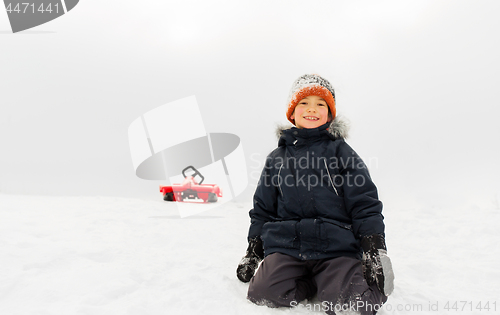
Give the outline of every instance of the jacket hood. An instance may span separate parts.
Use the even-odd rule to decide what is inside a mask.
[[[331,137],[337,139],[341,138],[347,140],[350,127],[349,121],[341,116],[336,116],[334,120],[328,126],[327,130]],[[281,138],[284,132],[285,131],[296,127],[292,125],[278,125],[276,129],[276,135],[278,139]]]

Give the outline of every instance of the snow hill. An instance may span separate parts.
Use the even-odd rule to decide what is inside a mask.
[[[317,301],[305,302],[292,309],[273,309],[254,305],[246,300],[247,284],[242,283],[235,277],[235,269],[246,248],[246,235],[249,223],[248,212],[252,204],[230,202],[198,215],[181,219],[174,204],[156,200],[147,200],[101,197],[61,197],[0,195],[0,314],[24,315],[33,314],[124,314],[128,315],[169,314],[323,314]],[[393,263],[396,276],[395,291],[379,314],[500,314],[499,288],[500,273],[498,269],[500,235],[498,231],[500,209],[494,206],[490,208],[472,207],[462,209],[426,208],[417,206],[404,209],[389,209],[385,212],[389,253]]]

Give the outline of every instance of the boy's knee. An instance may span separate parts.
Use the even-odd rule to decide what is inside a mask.
[[[276,290],[271,289],[270,283],[263,281],[256,281],[255,276],[250,282],[247,297],[247,299],[254,303],[258,305],[265,305],[269,307],[276,307],[283,306],[282,303],[276,303],[279,301],[279,297],[276,293]]]
[[[250,280],[247,298],[251,301],[257,304],[273,307],[285,306],[290,307],[293,301],[299,302],[315,294],[316,288],[311,280],[304,279],[305,267],[305,262],[283,254],[275,253],[266,257],[257,271],[254,277]]]
[[[316,288],[313,284],[306,281],[288,281],[272,285],[269,283],[263,282],[251,281],[248,292],[247,298],[254,303],[260,305],[266,305],[270,307],[289,307],[294,306],[293,302],[299,302],[312,297],[316,292]]]

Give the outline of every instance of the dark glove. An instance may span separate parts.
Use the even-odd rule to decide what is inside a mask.
[[[389,296],[392,292],[394,288],[394,275],[391,262],[388,256],[384,236],[377,233],[376,235],[364,236],[361,241],[361,246],[363,250],[363,271],[365,279],[369,285],[376,284],[382,294]]]
[[[257,268],[259,263],[264,257],[264,252],[263,248],[262,241],[259,237],[252,239],[250,239],[246,254],[241,260],[237,268],[237,278],[243,282],[249,282],[253,276]]]

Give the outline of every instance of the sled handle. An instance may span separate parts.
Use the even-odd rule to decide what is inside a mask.
[[[186,177],[188,176],[184,173],[189,169],[191,169],[195,172],[190,176],[193,176],[193,178],[197,175],[199,175],[201,177],[201,181],[197,184],[202,184],[203,180],[204,182],[204,177],[195,167],[190,165],[191,166],[188,166],[184,169],[182,170],[182,174],[185,178]]]

